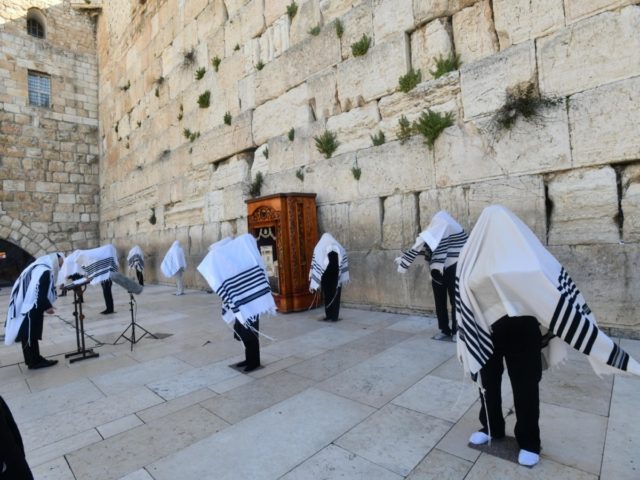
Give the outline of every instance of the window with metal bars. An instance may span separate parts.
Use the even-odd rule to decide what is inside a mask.
[[[42,73],[29,71],[28,78],[29,104],[33,106],[46,107],[47,109],[50,105],[50,96],[51,92],[49,75],[47,75]]]
[[[43,25],[37,19],[33,18],[27,18],[27,31],[29,35],[39,38],[44,38],[45,34]]]

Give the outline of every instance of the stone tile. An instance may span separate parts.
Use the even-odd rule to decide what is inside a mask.
[[[487,454],[482,454],[472,467],[465,479],[466,480],[483,480],[489,478],[493,480],[511,480],[516,478],[520,480],[532,480],[542,478],[551,478],[561,480],[597,480],[597,476],[559,464],[545,458],[544,453],[539,464],[532,468],[523,467],[514,462],[510,462]]]
[[[313,381],[287,372],[281,371],[238,387],[226,393],[202,402],[201,405],[229,423],[234,424],[247,417],[251,416],[299,393],[312,385]]]
[[[146,386],[166,400],[174,399],[178,397],[226,380],[239,375],[238,371],[229,368],[226,362],[219,363],[197,368],[171,376],[162,380],[150,383]]]
[[[320,480],[344,479],[359,480],[375,479],[380,480],[401,480],[402,477],[339,447],[334,445],[331,444],[281,478],[281,480],[305,480],[309,479]]]
[[[2,395],[5,400],[10,400],[23,398],[29,394],[30,392],[26,379],[17,380],[8,382],[3,382],[1,391]],[[12,401],[7,403],[13,403]]]
[[[34,478],[41,480],[76,480],[67,463],[63,456],[37,466],[30,465]]]
[[[448,360],[432,371],[430,375],[458,382],[463,382],[472,383],[469,374],[465,374],[462,365],[457,357],[453,356]]]
[[[607,427],[607,418],[593,414],[547,404],[540,402],[540,434],[544,457],[555,461],[564,465],[597,475],[600,471]]]
[[[393,400],[392,404],[400,406],[455,423],[459,420],[478,399],[478,392],[475,384],[449,380],[432,375],[428,375]]]
[[[447,345],[449,351],[444,351],[433,342],[428,342],[421,338],[416,338],[408,340],[385,351],[321,383],[319,388],[329,391],[378,408],[382,406],[453,355],[454,344]]]
[[[117,479],[152,462],[184,448],[226,427],[226,423],[200,406],[193,406],[105,440],[97,444],[83,448],[67,456],[67,460],[77,478],[106,479]]]
[[[637,479],[640,474],[640,469],[638,465],[637,448],[632,446],[640,444],[640,431],[637,427],[640,423],[640,411],[637,407],[637,400],[640,384],[638,377],[627,377],[617,374],[614,381],[613,393],[607,428],[602,467],[600,474],[602,479],[610,478],[618,480]],[[622,346],[628,348],[627,343],[635,343],[636,347],[640,342],[627,340]],[[640,356],[637,351],[636,358]]]
[[[153,480],[153,477],[144,469],[139,469],[125,476],[120,478],[120,480]]]
[[[201,389],[196,391],[176,398],[168,401],[137,412],[136,416],[140,418],[144,423],[148,423],[159,418],[169,415],[183,409],[194,405],[215,396],[215,393],[208,389]]]
[[[469,437],[474,432],[480,428],[480,423],[478,419],[480,408],[480,404],[478,400],[437,444],[437,448],[447,453],[471,462],[475,462],[481,453],[467,446]]]
[[[406,480],[463,480],[473,465],[473,463],[462,459],[455,456],[434,448],[429,453],[414,469]]]
[[[394,346],[406,340],[412,336],[408,333],[393,330],[384,328],[386,329],[371,332],[366,336],[346,344],[345,347],[364,351],[372,355],[377,354]]]
[[[335,375],[371,357],[373,354],[365,352],[364,351],[343,346],[326,352],[287,368],[288,372],[319,382]]]
[[[543,36],[564,27],[564,9],[563,0],[537,0],[533,2],[526,0],[495,0],[492,5],[496,31],[500,45],[500,49],[504,50],[514,44]]]
[[[176,353],[174,357],[186,362],[195,367],[200,367],[214,363],[230,357],[238,353],[238,346],[235,341],[231,341],[231,337],[229,337],[210,342],[200,347],[188,349],[184,351]]]
[[[172,376],[190,369],[190,365],[177,359],[170,357],[166,357],[160,359],[143,363],[136,365],[115,370],[92,378],[92,380],[100,390],[108,394],[112,394],[121,392],[133,387],[148,384],[160,379]]]
[[[431,416],[393,405],[387,405],[355,427],[334,443],[402,476],[406,476],[421,460],[450,428],[452,423]]]
[[[264,368],[256,370],[247,374],[249,376],[256,379],[265,377],[270,375],[273,373],[283,370],[302,361],[303,359],[298,357],[292,356],[279,359],[274,361],[270,359],[268,355],[264,355],[261,360]]]
[[[134,413],[103,425],[96,427],[102,438],[108,438],[141,425],[144,423]]]
[[[222,394],[234,389],[238,387],[254,381],[254,377],[250,375],[238,375],[227,380],[219,382],[214,385],[210,386],[208,389],[218,394]]]
[[[193,479],[206,478],[212,472],[216,472],[217,480],[248,478],[254,480],[273,479],[283,475],[368,416],[372,412],[370,408],[332,394],[312,389],[291,398],[178,452],[148,466],[148,470],[155,480]],[[251,456],[246,455],[245,445],[251,445]],[[304,423],[305,429],[296,428]],[[243,439],[239,444],[236,439]],[[217,452],[214,457],[210,452]]]
[[[412,334],[413,333],[425,332],[427,330],[431,331],[437,327],[437,321],[434,317],[416,316],[409,316],[405,318],[399,317],[402,319],[386,328],[390,330],[398,331]]]
[[[161,398],[146,388],[136,387],[117,395],[114,395],[42,418],[22,423],[20,428],[26,450],[33,450],[117,419],[161,402]]]
[[[53,461],[57,458],[61,457],[80,448],[99,442],[103,439],[96,429],[93,428],[49,444],[31,451],[27,451],[27,461],[31,467],[38,466]]]

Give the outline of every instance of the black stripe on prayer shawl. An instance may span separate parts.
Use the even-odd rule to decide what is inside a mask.
[[[15,304],[19,294],[21,294],[21,302],[24,302],[30,282],[31,282],[32,274],[36,267],[41,266],[45,266],[48,272],[51,273],[51,269],[47,264],[38,263],[33,265],[21,275],[22,279],[17,289],[11,291],[11,297],[8,309],[11,318],[16,318],[18,314]],[[50,282],[50,292],[55,298],[55,282]],[[35,293],[37,299],[38,297],[39,283],[37,283]]]
[[[433,253],[429,262],[432,269],[440,265],[444,265],[448,259],[457,259],[462,249],[468,238],[468,236],[464,230],[458,233],[453,234],[441,240],[437,247]]]
[[[117,266],[113,257],[109,257],[104,259],[99,260],[87,266],[83,266],[83,268],[86,272],[89,279],[92,279],[98,276],[112,271],[117,273]]]
[[[474,320],[473,312],[462,302],[459,287],[459,278],[456,276],[455,288],[456,310],[459,319],[458,332],[458,341],[464,342],[470,355],[474,358],[479,365],[484,366],[493,353],[493,345],[491,339],[490,334],[481,329]]]
[[[141,255],[137,254],[134,254],[133,256],[129,258],[128,263],[129,267],[132,268],[139,270],[144,270],[144,261]]]
[[[221,284],[216,293],[234,307],[232,311],[237,312],[240,306],[249,303],[255,299],[270,293],[270,288],[261,266],[255,266],[234,276],[226,280]]]

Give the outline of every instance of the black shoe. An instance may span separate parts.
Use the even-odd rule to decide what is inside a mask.
[[[43,358],[42,357],[39,361],[34,364],[28,366],[29,369],[38,369],[50,367],[58,363],[58,360],[50,360]]]
[[[240,362],[236,364],[235,363],[235,367],[246,367],[248,364],[249,363],[245,360]]]
[[[108,314],[112,314],[116,312],[113,310],[105,310],[101,312],[100,313],[104,315]]]
[[[259,364],[255,365],[250,365],[246,366],[243,371],[246,372],[250,372],[255,370],[261,367],[261,365]]]

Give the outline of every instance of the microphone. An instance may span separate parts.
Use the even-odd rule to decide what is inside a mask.
[[[138,295],[143,291],[143,287],[138,283],[127,277],[118,272],[111,271],[109,276],[111,281],[112,281],[120,286],[125,289],[128,293],[132,293]]]
[[[81,277],[81,278],[73,280],[73,281],[67,284],[62,286],[62,290],[65,291],[72,290],[88,284],[90,283],[90,279],[89,279],[85,277]]]

